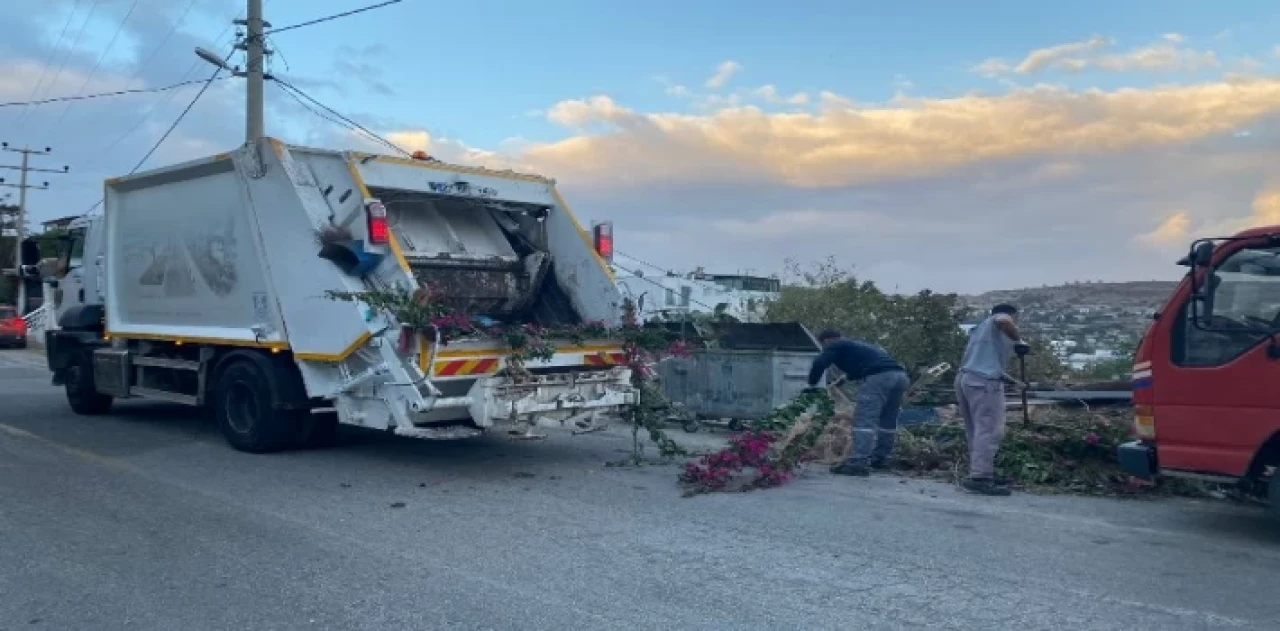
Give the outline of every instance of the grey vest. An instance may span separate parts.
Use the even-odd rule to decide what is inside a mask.
[[[970,338],[961,362],[961,372],[967,373],[990,379],[999,379],[1006,372],[1009,361],[1013,354],[1015,343],[997,327],[995,315],[991,315],[970,332]]]

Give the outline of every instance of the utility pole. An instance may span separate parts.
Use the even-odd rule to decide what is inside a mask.
[[[246,35],[243,47],[246,53],[246,143],[255,144],[265,135],[264,92],[265,74],[264,69],[266,52],[264,37],[266,23],[263,18],[263,0],[247,0],[246,17],[242,22],[246,29]]]
[[[28,184],[28,172],[57,173],[61,174],[69,172],[69,166],[64,166],[61,170],[36,168],[29,166],[29,158],[33,155],[46,155],[52,152],[51,148],[46,147],[42,150],[35,150],[28,148],[11,148],[7,142],[2,142],[0,148],[6,151],[22,154],[20,166],[0,165],[0,169],[16,170],[20,171],[19,183],[15,185],[7,183],[0,177],[0,186],[19,189],[19,200],[15,231],[16,235],[14,251],[14,269],[18,279],[18,308],[21,315],[27,314],[27,300],[24,280],[22,274],[22,243],[26,237],[26,201],[28,189],[46,190],[50,187],[47,181],[38,186]]]
[[[263,19],[263,0],[246,0],[246,19],[235,20],[234,24],[245,27],[246,31],[243,39],[235,48],[246,52],[246,69],[242,71],[227,64],[227,60],[215,53],[199,47],[195,49],[196,55],[211,64],[236,76],[246,78],[246,144],[255,165],[251,170],[251,177],[260,177],[262,172],[259,141],[265,137],[264,86],[267,77],[265,71],[265,58],[272,53],[265,46],[266,29],[272,25]]]

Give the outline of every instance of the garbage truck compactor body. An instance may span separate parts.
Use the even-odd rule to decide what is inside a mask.
[[[103,414],[115,399],[141,397],[209,407],[230,444],[245,451],[269,451],[326,439],[343,423],[424,438],[461,438],[496,429],[529,433],[535,425],[589,429],[636,397],[619,340],[550,340],[557,350],[551,359],[525,362],[525,370],[507,371],[509,346],[489,334],[450,339],[403,328],[393,312],[368,305],[370,292],[401,296],[422,288],[459,313],[476,314],[500,323],[569,326],[593,320],[614,327],[621,317],[621,297],[602,251],[569,211],[551,179],[439,162],[297,147],[266,138],[259,147],[106,181],[104,214],[82,218],[72,226],[54,284],[57,325],[46,334],[49,366],[77,414]],[[344,293],[355,300],[334,300],[333,292]]]

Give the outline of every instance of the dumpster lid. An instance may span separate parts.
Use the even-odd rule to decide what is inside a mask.
[[[787,323],[724,323],[716,325],[716,336],[722,348],[738,350],[775,350],[820,353],[820,348],[812,334],[797,321]]]
[[[822,350],[813,335],[799,322],[771,323],[701,322],[650,321],[643,326],[665,330],[673,339],[683,339],[695,348],[711,346],[732,350],[772,350],[817,353]]]

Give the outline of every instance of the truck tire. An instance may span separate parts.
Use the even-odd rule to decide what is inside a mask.
[[[97,392],[92,367],[92,356],[88,350],[78,352],[75,358],[65,369],[64,386],[67,400],[74,413],[81,415],[94,416],[106,414],[109,410],[113,402],[113,397]]]
[[[270,453],[296,445],[299,434],[299,419],[296,411],[275,409],[273,386],[276,382],[261,363],[246,357],[231,360],[219,369],[213,392],[213,409],[218,427],[233,448],[250,453]]]
[[[304,421],[305,430],[301,443],[304,448],[319,449],[331,447],[339,443],[339,418],[337,413],[324,413],[320,414],[311,414],[309,418]]]

